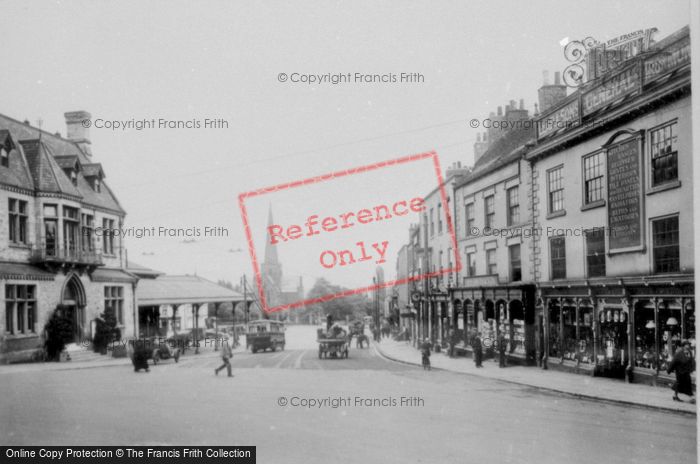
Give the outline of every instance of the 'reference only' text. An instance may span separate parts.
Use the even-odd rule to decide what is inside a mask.
[[[315,214],[308,216],[303,225],[295,224],[285,226],[273,223],[266,228],[271,246],[288,241],[293,241],[326,233],[332,233],[340,230],[353,228],[353,227],[391,219],[395,216],[406,216],[412,213],[419,213],[426,210],[423,198],[416,197],[409,200],[403,200],[397,201],[390,205],[383,204],[368,208],[342,213],[336,216],[327,216],[322,218]],[[319,260],[321,266],[327,269],[331,269],[337,266],[344,266],[374,259],[376,264],[386,263],[386,254],[389,244],[388,240],[369,243],[360,241],[353,244],[352,248],[337,250],[325,250],[320,253]]]

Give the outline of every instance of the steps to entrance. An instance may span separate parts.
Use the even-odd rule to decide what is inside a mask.
[[[65,351],[70,358],[70,362],[83,362],[101,360],[108,359],[111,357],[107,355],[103,355],[94,352],[90,346],[86,347],[73,343],[66,346]]]

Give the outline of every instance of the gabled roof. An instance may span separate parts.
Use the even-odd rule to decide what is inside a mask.
[[[98,177],[102,179],[106,177],[103,170],[101,163],[91,163],[82,165],[82,172],[85,177]]]
[[[136,291],[138,306],[149,306],[165,304],[197,304],[222,302],[243,301],[243,295],[237,292],[197,276],[171,276],[166,275],[153,279],[143,279],[139,281]]]
[[[29,190],[34,190],[34,185],[29,170],[21,153],[16,147],[8,130],[4,129],[0,129],[0,146],[5,148],[8,152],[9,162],[8,168],[0,167],[0,183]]]
[[[43,142],[38,139],[31,140],[20,140],[19,143],[24,151],[28,166],[34,182],[34,189],[41,192],[52,193],[61,193],[76,197],[81,197],[80,193],[61,169],[55,159],[49,152],[48,148]]]
[[[54,157],[56,161],[60,168],[65,169],[76,169],[81,172],[82,166],[77,155],[61,155]]]
[[[106,184],[96,193],[84,176],[97,175],[104,177],[104,172],[100,163],[93,163],[91,159],[77,143],[0,114],[0,133],[9,133],[17,148],[10,153],[11,157],[10,169],[0,169],[0,183],[50,193],[60,193],[75,197],[87,205],[112,211],[121,214],[125,213],[116,197]],[[77,186],[73,186],[63,168],[75,166],[77,162],[82,169],[89,168],[79,176]]]

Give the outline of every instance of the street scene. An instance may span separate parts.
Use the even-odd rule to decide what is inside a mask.
[[[463,462],[467,452],[475,462],[592,462],[606,462],[623,452],[630,462],[685,461],[694,454],[695,416],[650,408],[587,400],[530,387],[443,370],[423,371],[419,365],[391,362],[372,345],[364,349],[352,348],[348,359],[318,359],[314,326],[291,326],[287,333],[289,346],[283,351],[253,354],[249,351],[234,350],[232,379],[211,372],[222,362],[214,353],[187,354],[179,361],[151,367],[150,372],[131,377],[129,363],[70,370],[10,371],[6,366],[0,369],[3,385],[10,386],[1,403],[8,416],[0,428],[7,444],[31,443],[39,435],[43,444],[116,444],[151,445],[175,443],[208,444],[237,442],[257,445],[259,462],[375,462],[380,457],[383,462]],[[506,446],[484,446],[485,433],[508,437]],[[350,403],[333,407],[330,401],[350,398]],[[402,397],[413,399],[415,404],[399,405]],[[29,405],[22,401],[26,394],[36,399]],[[279,406],[280,397],[286,397],[289,405]],[[129,386],[114,391],[113,383]],[[76,387],[90,384],[77,395]],[[308,404],[326,400],[328,405]],[[484,369],[499,369],[490,363]],[[99,405],[95,410],[84,404]]]
[[[698,460],[695,282],[698,163],[694,162],[697,51],[700,40],[700,6],[687,1],[499,2],[305,2],[293,4],[200,1],[193,7],[179,2],[46,2],[31,6],[8,0],[1,55],[13,70],[1,76],[0,126],[0,455],[9,462],[111,458],[121,461],[232,459],[244,463],[423,463],[694,462]]]

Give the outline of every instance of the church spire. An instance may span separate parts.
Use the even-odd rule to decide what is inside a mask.
[[[274,223],[272,214],[271,205],[269,205],[268,212],[268,229],[265,248],[264,263],[270,265],[275,265],[279,264],[277,250],[276,246],[271,243],[271,237],[269,231],[269,226],[273,225]]]

